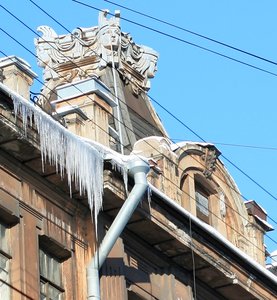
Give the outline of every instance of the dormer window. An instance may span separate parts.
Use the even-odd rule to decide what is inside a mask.
[[[214,205],[217,201],[213,201],[216,200],[214,196],[214,195],[218,194],[216,189],[215,184],[212,180],[208,179],[201,174],[199,173],[195,173],[194,176],[195,199],[196,212],[196,216],[203,221],[208,224],[212,224],[212,211],[214,211]],[[218,196],[217,199],[218,200]]]

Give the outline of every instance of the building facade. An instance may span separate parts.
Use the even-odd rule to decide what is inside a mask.
[[[39,65],[43,67],[44,85],[35,102],[30,101],[30,87],[36,75],[25,61],[15,56],[0,59],[1,78],[0,91],[0,290],[2,299],[50,299],[69,300],[73,299],[132,300],[174,300],[197,299],[232,300],[277,299],[277,277],[265,268],[266,250],[264,244],[264,233],[273,229],[266,221],[266,213],[253,199],[244,203],[237,186],[220,159],[220,151],[212,144],[187,141],[176,144],[171,142],[147,95],[151,79],[155,74],[158,55],[153,49],[135,43],[130,35],[121,31],[119,11],[108,19],[108,11],[99,14],[98,27],[78,28],[70,34],[58,35],[51,27],[43,26],[37,29],[43,34],[35,41]]]

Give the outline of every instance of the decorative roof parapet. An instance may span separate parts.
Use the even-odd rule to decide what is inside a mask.
[[[142,91],[148,91],[150,87],[149,79],[154,77],[158,57],[158,53],[151,48],[141,45],[137,45],[129,34],[121,32],[120,23],[120,14],[117,10],[112,18],[107,19],[108,11],[104,10],[99,13],[98,26],[87,28],[77,28],[69,34],[63,35],[59,35],[51,28],[47,26],[40,26],[37,30],[42,33],[41,37],[35,39],[35,43],[38,60],[38,65],[44,68],[44,80],[46,81],[61,79],[61,75],[70,82],[79,79],[84,79],[94,74],[101,74],[101,70],[105,69],[108,65],[113,66],[118,70],[126,84],[131,84],[134,92],[138,94]]]

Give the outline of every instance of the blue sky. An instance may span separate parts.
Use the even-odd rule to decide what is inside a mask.
[[[277,106],[276,88],[277,84],[277,66],[234,51],[203,39],[124,10],[120,8],[123,17],[156,29],[264,69],[276,74],[275,76],[265,73],[140,27],[125,21],[121,22],[122,31],[130,32],[136,43],[150,46],[160,53],[157,76],[152,80],[151,96],[207,141],[215,143],[222,153],[226,157],[261,185],[275,197],[277,197],[276,171],[277,161],[276,118]],[[113,1],[233,46],[277,62],[277,16],[277,0],[262,1],[258,0],[208,1],[204,0],[184,1],[179,0],[163,1],[154,0],[148,1],[120,0]],[[49,1],[33,0],[71,31],[78,26],[89,27],[97,25],[98,12],[69,0]],[[44,14],[28,0],[0,0],[0,3],[34,30],[40,25],[50,25],[59,34],[67,33],[64,29]],[[227,162],[222,159],[237,183],[242,194],[248,199],[254,199],[265,208],[271,218],[277,221],[277,200],[265,192]],[[21,24],[0,7],[0,27],[18,40],[27,48],[34,53],[34,42],[35,34]],[[22,57],[30,63],[34,71],[41,77],[41,70],[37,67],[35,57],[0,30],[0,50],[9,55],[13,54]],[[186,140],[199,141],[199,139],[156,105],[158,112],[171,138],[177,140]],[[99,8],[108,8],[112,13],[117,7],[102,0],[79,0]],[[270,252],[277,249],[277,244],[266,237],[266,243]],[[271,150],[266,149],[232,146],[224,144],[248,145],[258,147],[276,148]],[[277,230],[267,235],[277,242]],[[39,91],[40,86],[37,82],[32,91]],[[272,225],[277,226],[273,221],[269,220]]]

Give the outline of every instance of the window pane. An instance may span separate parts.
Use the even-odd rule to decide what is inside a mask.
[[[196,197],[196,206],[199,211],[206,216],[209,216],[209,203],[208,198],[204,196],[200,193],[196,191],[195,195]]]
[[[50,285],[48,287],[49,295],[47,296],[49,296],[51,300],[60,300],[60,297],[62,293],[57,289]]]
[[[0,291],[1,299],[10,299],[10,290],[9,286],[4,282],[9,282],[9,272],[8,274],[9,268],[9,259],[1,254],[0,255],[0,280],[1,278],[0,285]]]
[[[47,283],[41,281],[40,284],[40,300],[48,299],[47,298]]]
[[[47,257],[45,253],[44,253],[41,249],[39,253],[40,263],[40,273],[43,277],[47,278]]]
[[[45,299],[50,300],[61,300],[62,298],[62,292],[58,289],[53,286],[54,285],[61,286],[61,263],[51,255],[47,253],[42,250],[40,250],[40,273],[43,278],[42,278],[40,286],[40,291],[41,295],[40,296],[41,300]]]
[[[53,259],[51,257],[47,256],[47,268],[48,266],[47,279],[48,279],[52,281],[54,281],[53,278]]]
[[[0,249],[6,252],[8,252],[7,241],[7,231],[6,227],[2,224],[0,222]]]
[[[3,256],[4,255],[0,254],[0,268],[1,272],[3,270],[8,271],[8,261],[9,261],[7,257]]]
[[[52,281],[56,283],[58,285],[62,284],[61,283],[60,276],[60,263],[57,261],[53,259],[52,263],[53,265],[53,269],[52,267],[53,272],[52,277]]]

